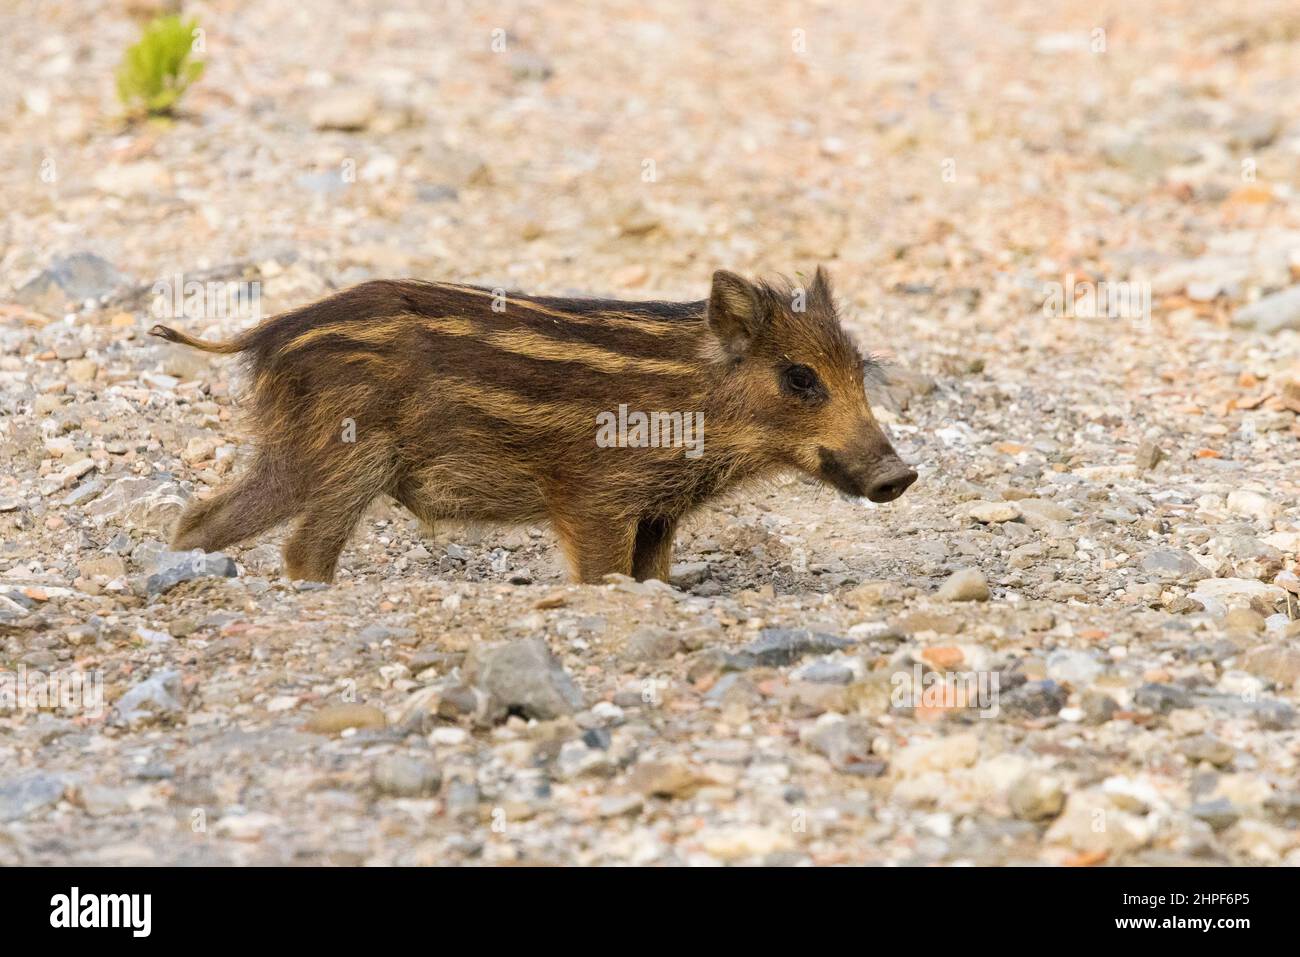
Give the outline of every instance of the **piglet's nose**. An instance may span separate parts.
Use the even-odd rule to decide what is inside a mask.
[[[873,478],[868,488],[867,496],[871,501],[879,503],[888,502],[898,498],[909,487],[913,484],[918,477],[916,471],[901,464],[897,467]]]

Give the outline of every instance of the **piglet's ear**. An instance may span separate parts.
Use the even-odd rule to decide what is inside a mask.
[[[707,308],[708,324],[728,354],[737,358],[744,356],[761,333],[768,320],[767,306],[760,290],[741,276],[725,270],[719,270],[714,273]]]
[[[809,302],[821,308],[834,310],[834,298],[828,274],[823,266],[819,265],[816,270],[813,281],[809,290]]]

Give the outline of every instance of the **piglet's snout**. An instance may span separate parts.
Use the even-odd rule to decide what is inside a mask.
[[[903,494],[917,479],[917,472],[895,457],[890,461],[881,462],[879,468],[875,469],[867,484],[867,497],[872,501],[878,503],[893,501]]]

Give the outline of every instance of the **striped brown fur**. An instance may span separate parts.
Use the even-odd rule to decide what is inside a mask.
[[[151,331],[162,338],[215,353],[241,354],[248,366],[256,454],[252,466],[235,485],[191,507],[180,519],[173,546],[216,550],[294,518],[298,523],[285,548],[286,573],[293,578],[331,581],[341,552],[369,502],[380,493],[394,497],[429,527],[441,520],[517,523],[550,520],[577,580],[594,582],[610,572],[666,579],[676,524],[706,501],[750,481],[790,468],[816,476],[849,494],[891,500],[913,481],[874,419],[863,386],[864,360],[840,325],[826,275],[820,268],[807,291],[716,272],[708,300],[687,303],[568,299],[508,294],[471,286],[410,280],[368,282],[266,321],[227,342],[206,342],[161,325]],[[637,411],[702,415],[704,444],[695,457],[679,447],[600,447],[596,418],[621,406]]]

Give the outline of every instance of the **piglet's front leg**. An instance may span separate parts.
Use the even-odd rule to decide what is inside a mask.
[[[552,512],[551,521],[567,560],[573,581],[584,583],[599,583],[605,575],[613,573],[631,575],[633,570],[633,556],[637,530],[637,524],[625,518],[596,513],[578,515],[562,512]]]

